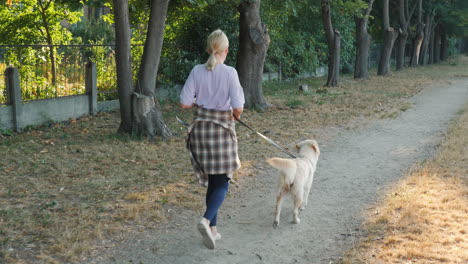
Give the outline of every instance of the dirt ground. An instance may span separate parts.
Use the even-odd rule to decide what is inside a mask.
[[[218,242],[214,251],[204,248],[196,228],[202,212],[172,208],[166,208],[172,220],[166,225],[150,230],[142,228],[140,233],[122,239],[102,241],[101,246],[95,251],[95,255],[81,263],[145,263],[282,263],[338,263],[342,253],[356,242],[364,214],[369,207],[390,184],[399,179],[410,166],[431,156],[434,152],[448,124],[460,111],[468,101],[468,79],[459,78],[453,81],[435,84],[425,89],[415,97],[408,99],[413,106],[394,119],[377,120],[352,130],[334,127],[315,128],[322,154],[320,158],[307,208],[301,213],[301,223],[297,225],[292,224],[292,204],[290,199],[284,200],[280,226],[276,229],[272,228],[275,201],[276,173],[264,162],[254,166],[263,173],[244,179],[242,191],[233,184],[218,218],[219,230],[224,237]],[[279,152],[271,156],[287,157]]]

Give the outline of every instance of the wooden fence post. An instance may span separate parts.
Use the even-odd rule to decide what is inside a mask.
[[[22,109],[21,96],[21,92],[18,69],[10,66],[5,69],[5,79],[7,94],[7,104],[11,105],[13,110],[12,115],[13,129],[18,132],[22,129],[21,114]]]
[[[96,65],[94,62],[90,61],[86,64],[86,74],[85,79],[86,77],[85,83],[86,91],[89,97],[89,111],[90,115],[96,115],[98,110],[97,105],[97,74]]]

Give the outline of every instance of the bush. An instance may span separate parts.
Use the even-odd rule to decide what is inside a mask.
[[[82,20],[71,26],[70,30],[77,44],[91,44],[99,42],[103,44],[109,44],[114,42],[114,31],[112,25],[102,20]]]

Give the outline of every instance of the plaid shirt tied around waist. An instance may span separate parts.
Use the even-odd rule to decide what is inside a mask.
[[[226,173],[230,179],[234,171],[241,167],[240,161],[238,155],[238,144],[235,129],[235,122],[232,114],[232,110],[226,111],[221,111],[196,107],[193,122],[188,129],[187,148],[190,153],[191,162],[196,176],[199,182],[203,186],[207,186],[208,182],[208,175],[213,174],[222,174]]]

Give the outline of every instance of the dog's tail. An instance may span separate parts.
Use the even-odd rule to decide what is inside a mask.
[[[276,158],[271,158],[267,160],[267,163],[273,167],[283,172],[284,178],[286,184],[292,184],[294,181],[295,174],[297,169],[296,162],[290,159]]]

